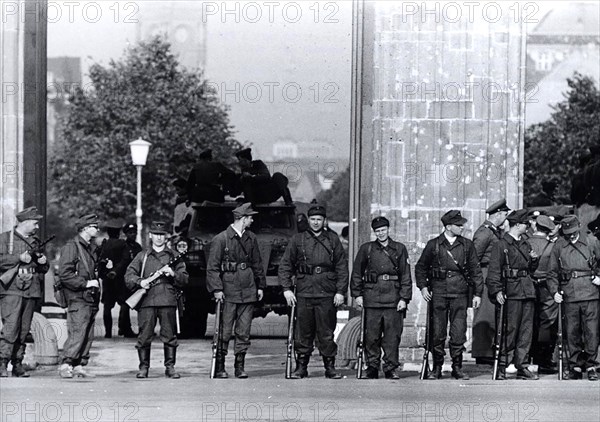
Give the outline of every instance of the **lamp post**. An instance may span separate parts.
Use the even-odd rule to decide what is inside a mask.
[[[142,217],[143,213],[142,208],[142,169],[146,162],[151,143],[139,138],[129,143],[133,165],[135,165],[137,169],[137,199],[136,214],[137,234],[136,241],[140,244],[142,244]]]

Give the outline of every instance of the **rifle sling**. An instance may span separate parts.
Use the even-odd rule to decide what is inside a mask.
[[[334,262],[333,251],[333,250],[330,251],[324,243],[310,230],[308,230],[309,235],[313,237],[326,251],[330,257],[332,263]]]
[[[92,280],[93,275],[87,262],[84,258],[83,248],[81,246],[78,240],[76,240],[75,243],[80,259],[79,259],[83,264],[90,278],[89,280]]]
[[[570,242],[569,243],[584,259],[592,271],[594,271],[594,269],[589,260],[592,257],[588,258],[585,255],[574,243]]]

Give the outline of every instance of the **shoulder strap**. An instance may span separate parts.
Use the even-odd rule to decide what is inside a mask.
[[[146,251],[144,255],[143,262],[142,260],[142,265],[140,275],[140,277],[144,278],[144,274],[147,261],[148,255],[149,257],[149,251]]]
[[[82,248],[78,240],[75,240],[74,242],[78,251],[79,259],[83,264],[87,272],[90,277],[93,277],[93,273],[92,273],[86,260],[84,257],[84,253]]]
[[[327,252],[329,255],[332,262],[334,261],[333,252],[333,250],[329,250],[327,247],[317,236],[312,233],[312,231],[308,230],[308,233],[319,243],[320,243]]]
[[[388,258],[392,264],[395,269],[399,268],[396,262],[394,262],[394,260],[387,250],[381,245],[379,245],[381,250]]]
[[[590,269],[595,270],[590,262],[590,258],[591,260],[593,256],[593,252],[592,254],[589,258],[585,256],[585,255],[574,243],[570,242],[567,242],[586,260],[586,262],[590,268]]]
[[[247,258],[249,258],[249,256],[246,249],[245,248],[242,242],[240,237],[236,234],[235,233],[234,237],[237,241],[239,245],[242,249]]]
[[[436,237],[435,240],[435,249],[434,253],[435,253],[439,269],[440,268],[441,268],[440,254],[440,241],[439,237]]]
[[[8,254],[11,255],[13,254],[14,246],[14,229],[10,231],[9,238],[8,250]]]

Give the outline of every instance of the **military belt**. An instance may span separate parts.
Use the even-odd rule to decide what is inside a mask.
[[[313,274],[319,274],[327,272],[331,272],[333,271],[332,267],[324,266],[314,266],[313,269]]]
[[[594,272],[587,270],[583,270],[585,271],[572,271],[571,274],[572,278],[589,277],[594,276]]]
[[[527,270],[510,269],[509,272],[508,277],[510,278],[514,278],[525,277],[529,276],[529,271]]]
[[[247,263],[243,262],[242,263],[238,263],[238,268],[242,270],[244,270],[248,268],[250,266]]]
[[[383,274],[377,276],[377,281],[395,281],[399,280],[399,277],[397,275]]]

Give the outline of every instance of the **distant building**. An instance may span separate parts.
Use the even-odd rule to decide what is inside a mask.
[[[307,158],[320,159],[343,158],[335,154],[335,149],[330,140],[322,138],[311,141],[298,141],[291,139],[283,139],[275,142],[272,147],[272,159],[274,161],[292,158]]]
[[[552,111],[551,106],[563,100],[563,94],[568,88],[566,78],[571,77],[575,71],[587,76],[592,76],[598,84],[600,76],[600,4],[596,2],[577,2],[566,4],[559,4],[544,16],[527,37],[527,78],[528,90],[526,116],[527,125],[542,122],[548,119]]]

